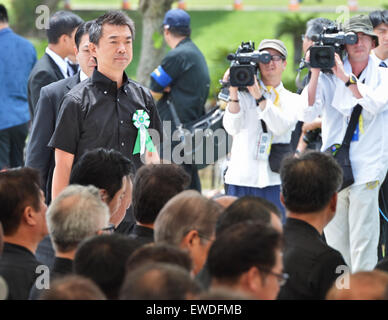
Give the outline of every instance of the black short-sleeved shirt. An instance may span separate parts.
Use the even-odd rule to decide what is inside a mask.
[[[48,145],[53,148],[57,148],[74,155],[74,163],[87,151],[100,147],[117,150],[133,161],[137,170],[142,164],[139,154],[133,155],[133,151],[138,132],[132,121],[134,113],[138,110],[145,110],[150,118],[149,129],[154,129],[159,132],[160,140],[162,140],[162,128],[159,116],[154,103],[153,98],[148,89],[127,78],[125,72],[123,84],[118,90],[116,83],[105,76],[96,69],[91,77],[75,86],[71,91],[66,94],[62,103],[54,133]],[[160,143],[154,140],[155,147]]]
[[[3,254],[0,258],[0,274],[5,280],[8,286],[9,291],[7,299],[10,300],[28,300],[30,290],[34,284],[36,279],[40,274],[36,273],[36,269],[40,264],[36,259],[33,253],[26,248],[25,247],[5,242]]]
[[[344,259],[340,253],[326,244],[322,239],[318,231],[311,225],[299,219],[287,218],[284,228],[285,249],[283,255],[284,272],[289,274],[289,278],[286,284],[281,289],[277,299],[314,300],[318,300],[325,299],[327,292],[336,280],[343,272],[342,268],[337,270],[337,266],[346,266]]]
[[[151,80],[150,89],[156,92],[163,92],[164,88],[171,87],[170,93],[164,93],[162,97],[157,103],[157,107],[162,121],[173,120],[167,104],[167,99],[170,98],[174,105],[181,123],[187,123],[197,119],[204,114],[204,106],[209,93],[210,79],[207,65],[203,55],[196,45],[192,42],[190,38],[185,38],[173,49],[166,55],[161,64],[151,75]]]

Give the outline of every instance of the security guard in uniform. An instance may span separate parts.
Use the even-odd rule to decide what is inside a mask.
[[[204,56],[190,38],[190,16],[184,10],[178,9],[172,9],[165,14],[163,25],[165,41],[172,50],[166,55],[161,64],[152,72],[150,89],[152,94],[157,101],[157,108],[162,121],[170,121],[172,133],[176,128],[177,124],[169,106],[168,101],[173,105],[177,116],[180,122],[184,124],[194,121],[203,116],[205,112],[204,107],[209,92],[210,80],[208,69]],[[196,166],[191,164],[183,164],[184,168],[191,176],[192,181],[190,188],[201,191],[201,187]]]

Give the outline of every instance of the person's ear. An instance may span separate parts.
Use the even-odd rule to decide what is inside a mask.
[[[181,247],[184,248],[190,248],[196,245],[200,239],[199,236],[198,231],[196,230],[191,230],[185,235],[181,242]]]
[[[110,198],[107,191],[104,189],[99,189],[99,194],[102,201],[106,203],[109,203],[109,200]]]
[[[88,44],[89,50],[91,55],[96,58],[97,54],[96,53],[97,46],[94,43],[90,42],[89,41],[89,46]]]
[[[285,202],[284,197],[281,191],[280,193],[280,200],[281,204],[285,207]]]
[[[336,193],[338,192],[334,193],[330,201],[329,205],[330,209],[332,212],[336,212],[337,203],[338,199],[338,193]]]
[[[261,290],[264,284],[263,281],[260,271],[257,267],[252,266],[246,273],[246,277],[247,285],[249,286],[249,290],[253,292],[257,292]]]
[[[30,206],[26,206],[24,209],[22,217],[25,223],[29,226],[34,226],[37,224],[36,217],[36,213],[34,209]]]

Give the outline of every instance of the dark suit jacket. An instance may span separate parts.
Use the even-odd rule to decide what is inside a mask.
[[[51,57],[46,53],[45,53],[41,59],[36,63],[30,74],[28,82],[28,98],[29,108],[31,116],[31,120],[33,120],[36,108],[37,103],[40,95],[41,88],[51,83],[55,82],[59,80],[64,79],[64,75],[62,73],[60,69]]]
[[[55,165],[54,152],[51,148],[47,146],[55,129],[56,121],[63,97],[77,84],[80,82],[80,75],[78,73],[72,77],[64,79],[48,85],[42,88],[41,91],[40,97],[36,106],[35,117],[32,124],[32,127],[26,153],[26,166],[37,169],[39,170],[42,178],[42,188],[45,192],[46,202],[50,204],[51,198],[51,190],[52,176]]]

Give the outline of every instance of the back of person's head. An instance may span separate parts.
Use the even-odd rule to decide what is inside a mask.
[[[377,270],[371,271],[363,271],[352,274],[346,274],[342,277],[348,277],[348,279],[342,279],[340,288],[335,282],[328,292],[326,298],[328,300],[388,300],[388,274],[385,272]]]
[[[175,164],[149,164],[141,167],[137,172],[134,181],[132,198],[134,215],[137,221],[141,223],[153,224],[158,214],[164,205],[173,197],[184,190],[190,184],[190,178],[189,176],[182,167]]]
[[[312,151],[301,155],[299,158],[295,157],[289,157],[283,162],[280,174],[281,180],[281,193],[284,200],[284,204],[287,210],[294,213],[309,213],[318,212],[324,209],[330,202],[334,194],[338,192],[342,184],[342,169],[332,156],[325,153]]]
[[[0,221],[3,226],[4,235],[9,236],[14,234],[17,230],[21,222],[22,217],[26,207],[31,207],[36,211],[40,211],[41,201],[40,179],[38,170],[26,167],[24,168],[11,169],[9,170],[0,172]]]
[[[86,238],[97,234],[99,231],[108,226],[109,218],[109,211],[108,207],[101,199],[99,195],[99,190],[93,186],[70,185],[62,191],[59,195],[51,204],[46,215],[49,233],[56,250],[62,252],[68,252],[76,249],[79,243]]]
[[[39,300],[107,300],[103,293],[93,281],[84,277],[77,275],[67,275],[54,280],[53,280],[48,290],[43,290]]]
[[[109,150],[103,148],[99,148],[87,152],[83,155],[81,157],[74,166],[71,172],[70,179],[70,184],[92,185],[100,189],[106,190],[107,194],[110,199],[113,199],[114,195],[122,188],[123,178],[130,174],[133,169],[131,161],[119,152],[113,149]]]
[[[190,21],[191,19],[189,14],[185,10],[179,9],[171,9],[167,11],[164,17],[163,24],[164,28],[168,29],[171,34],[176,37],[189,37],[191,34]]]
[[[59,39],[62,35],[66,35],[70,36],[73,32],[83,21],[79,16],[71,12],[67,11],[58,11],[52,15],[49,20],[49,27],[46,31],[48,40],[49,43],[54,44],[58,43]]]
[[[268,203],[270,202],[262,198],[251,196],[245,196],[240,198],[233,203],[227,208],[225,209],[224,213],[220,215],[216,225],[216,236],[231,226],[244,221],[251,220],[258,220],[266,224],[270,225],[271,221],[271,212],[268,207]],[[277,206],[273,205],[275,208]]]
[[[127,274],[123,285],[120,291],[120,300],[181,300],[190,299],[201,292],[201,288],[197,282],[191,277],[188,271],[176,265],[164,263],[150,263],[135,269]]]
[[[234,225],[218,236],[210,249],[208,257],[208,264],[210,273],[217,279],[233,280],[239,277],[243,273],[253,266],[259,266],[267,270],[271,270],[276,262],[275,249],[281,248],[282,242],[281,234],[272,227],[260,221],[255,221],[249,220]]]
[[[313,35],[320,34],[324,31],[324,28],[335,24],[330,20],[325,18],[317,17],[319,18],[314,18],[309,20],[306,24],[306,29],[305,36],[309,39],[311,39]]]
[[[218,196],[211,198],[219,204],[224,208],[225,208],[229,207],[232,203],[238,199],[239,198],[235,196],[225,195],[220,195],[222,196]]]
[[[7,10],[4,5],[0,4],[0,23],[8,23],[9,19],[8,20],[8,15]]]
[[[239,284],[241,277],[253,268],[257,268],[257,272],[261,275],[263,283],[276,265],[279,263],[279,254],[282,247],[282,235],[272,227],[264,224],[259,221],[246,221],[235,225],[226,230],[217,237],[209,251],[207,263],[209,272],[213,280],[220,284],[234,286]],[[261,298],[268,297],[272,299],[276,298],[279,287],[275,292],[260,292]]]
[[[222,211],[222,207],[212,200],[208,199],[197,192],[193,190],[186,190],[169,200],[160,212],[155,222],[154,231],[155,242],[163,242],[178,246],[179,246],[182,240],[187,233],[192,230],[197,230],[199,234],[206,238],[210,238],[214,235],[216,222]]]
[[[128,26],[131,32],[133,41],[135,38],[135,26],[133,21],[126,13],[119,11],[109,11],[104,14],[96,19],[89,30],[89,34],[90,42],[98,45],[100,39],[101,39],[103,31],[103,25],[107,24],[111,25],[120,26]]]
[[[192,268],[192,262],[190,257],[187,252],[174,246],[166,244],[156,244],[152,243],[143,246],[136,250],[129,258],[126,265],[127,272],[131,271],[135,269],[148,263],[167,263],[179,266],[186,270],[186,271],[191,272]]]
[[[76,252],[74,263],[74,272],[85,277],[92,279],[100,288],[104,292],[108,299],[116,299],[118,295],[119,289],[125,276],[125,267],[128,257],[139,247],[139,243],[135,240],[119,234],[113,234],[109,235],[103,235],[90,238],[81,243]]]
[[[375,10],[377,11],[370,12],[369,15],[370,20],[372,24],[373,28],[375,28],[381,24],[388,24],[388,10]]]
[[[84,22],[80,25],[79,26],[75,34],[75,43],[78,50],[81,42],[81,40],[84,35],[89,33],[89,30],[91,26],[94,22],[94,20],[92,20],[90,21]]]

